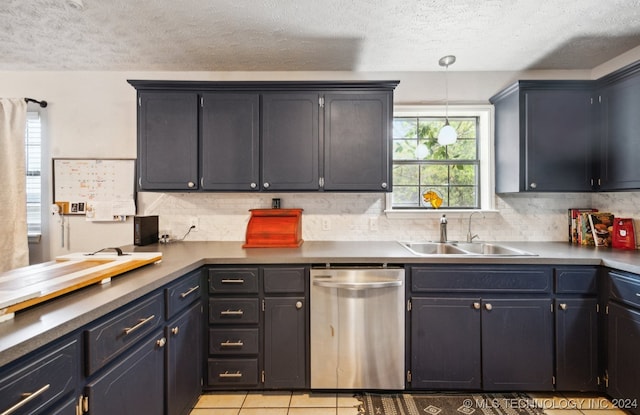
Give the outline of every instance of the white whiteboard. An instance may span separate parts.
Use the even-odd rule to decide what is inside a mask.
[[[53,159],[53,203],[67,203],[64,214],[85,214],[87,205],[95,205],[105,202],[110,204],[121,202],[133,203],[135,199],[135,159],[62,159]]]

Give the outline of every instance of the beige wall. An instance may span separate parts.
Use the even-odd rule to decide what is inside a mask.
[[[444,103],[444,76],[443,72],[367,73],[339,72],[240,72],[224,73],[202,72],[44,72],[0,72],[0,92],[7,97],[28,97],[47,100],[46,118],[50,157],[117,158],[136,158],[136,121],[135,90],[127,83],[127,79],[223,80],[305,80],[396,79],[402,81],[394,94],[396,104]],[[383,213],[385,197],[368,195],[307,195],[282,195],[289,208],[297,203],[309,215],[305,219],[305,238],[310,239],[395,239],[430,237],[430,218],[423,221],[388,219]],[[186,229],[183,223],[185,215],[202,216],[200,231],[189,236],[193,240],[219,239],[226,240],[243,240],[248,208],[267,206],[272,195],[217,195],[157,194],[141,194],[139,214],[161,214],[161,225],[179,237]],[[506,214],[489,215],[478,226],[482,238],[489,240],[503,239],[520,240],[530,238],[538,240],[558,240],[564,235],[547,227],[539,232],[527,232],[530,218],[547,220],[551,227],[560,224],[567,203],[548,202],[557,200],[552,196],[531,197],[532,203],[518,196],[498,200],[497,204]],[[486,103],[493,94],[517,79],[591,79],[595,71],[541,71],[520,73],[510,72],[454,72],[449,72],[449,97],[451,103]],[[68,217],[70,245],[61,248],[61,229],[58,218],[51,218],[45,232],[50,244],[49,253],[50,257],[70,252],[95,250],[103,247],[129,244],[133,241],[131,219],[124,223],[87,223],[83,217]],[[640,48],[635,52],[624,56],[604,68],[612,70],[640,58]],[[592,203],[592,195],[577,195],[569,200],[578,204]],[[321,231],[321,219],[325,216],[331,220],[332,231]],[[379,220],[380,230],[373,234],[369,227],[371,216]],[[613,203],[620,197],[628,201],[627,195],[602,199],[602,204]],[[552,207],[540,209],[535,200],[548,199],[543,205]],[[193,209],[174,210],[183,203]],[[453,234],[462,232],[463,218],[459,218],[459,229]],[[51,191],[50,179],[47,188]]]

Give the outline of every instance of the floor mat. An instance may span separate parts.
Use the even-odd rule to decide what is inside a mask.
[[[359,410],[364,415],[456,415],[460,414],[491,415],[544,415],[542,408],[538,408],[535,401],[525,393],[486,394],[454,393],[415,393],[387,394],[365,393],[355,396],[363,403]]]

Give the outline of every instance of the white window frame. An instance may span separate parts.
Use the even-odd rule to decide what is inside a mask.
[[[433,215],[439,216],[445,213],[454,217],[459,216],[467,216],[472,211],[495,212],[494,136],[494,109],[492,105],[449,105],[447,114],[451,117],[479,117],[478,146],[479,167],[480,209],[457,209],[453,208],[425,209],[392,209],[392,193],[387,193],[385,200],[385,213],[387,217],[408,218],[418,218]],[[431,105],[395,105],[394,110],[394,117],[446,117],[446,107]]]

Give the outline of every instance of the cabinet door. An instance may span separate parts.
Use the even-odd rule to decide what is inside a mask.
[[[167,347],[166,386],[167,415],[186,415],[191,411],[201,393],[202,371],[203,362],[202,339],[202,304],[198,302],[171,322],[166,328]]]
[[[325,95],[324,114],[324,190],[391,191],[389,163],[391,149],[390,128],[392,93],[375,93],[360,92],[356,93],[337,93]]]
[[[556,300],[555,310],[556,314],[556,389],[560,391],[593,391],[598,389],[598,326],[597,299],[571,299],[561,298]]]
[[[87,385],[85,392],[88,399],[89,414],[94,415],[114,415],[163,414],[164,410],[164,337],[159,333],[143,342]]]
[[[640,117],[638,117],[638,111],[640,107],[640,72],[633,76],[610,85],[601,91],[601,122],[602,146],[600,157],[602,161],[600,175],[600,190],[617,190],[640,189],[640,163],[638,163],[638,154],[640,154]]]
[[[592,157],[595,134],[594,111],[591,102],[592,94],[590,90],[528,90],[523,93],[525,117],[525,133],[526,163],[524,167],[524,189],[528,191],[590,191],[592,187]]]
[[[315,93],[267,93],[262,96],[262,144],[261,148],[262,158],[261,183],[263,190],[319,190],[319,95]]]
[[[487,299],[483,301],[482,322],[482,352],[483,390],[504,390],[549,391],[553,390],[553,317],[550,299]]]
[[[640,406],[640,359],[638,359],[638,353],[640,349],[640,311],[634,310],[610,302],[608,318],[608,383],[607,392],[613,399],[619,399],[619,403],[636,414],[640,413],[639,404]]]
[[[205,190],[229,190],[244,191],[259,190],[259,95],[255,93],[205,93],[202,97],[202,120],[200,161],[202,178],[201,187]]]
[[[308,331],[306,323],[307,307],[305,297],[284,297],[280,298],[265,298],[264,329],[265,342],[264,347],[265,389],[293,388],[300,389],[306,388],[307,347],[306,340]]]
[[[144,92],[139,92],[138,127],[138,155],[139,185],[142,190],[192,190],[197,189],[198,176],[198,97],[196,93],[190,92]]]
[[[481,389],[481,381],[480,300],[471,298],[412,298],[411,315],[411,389]]]

